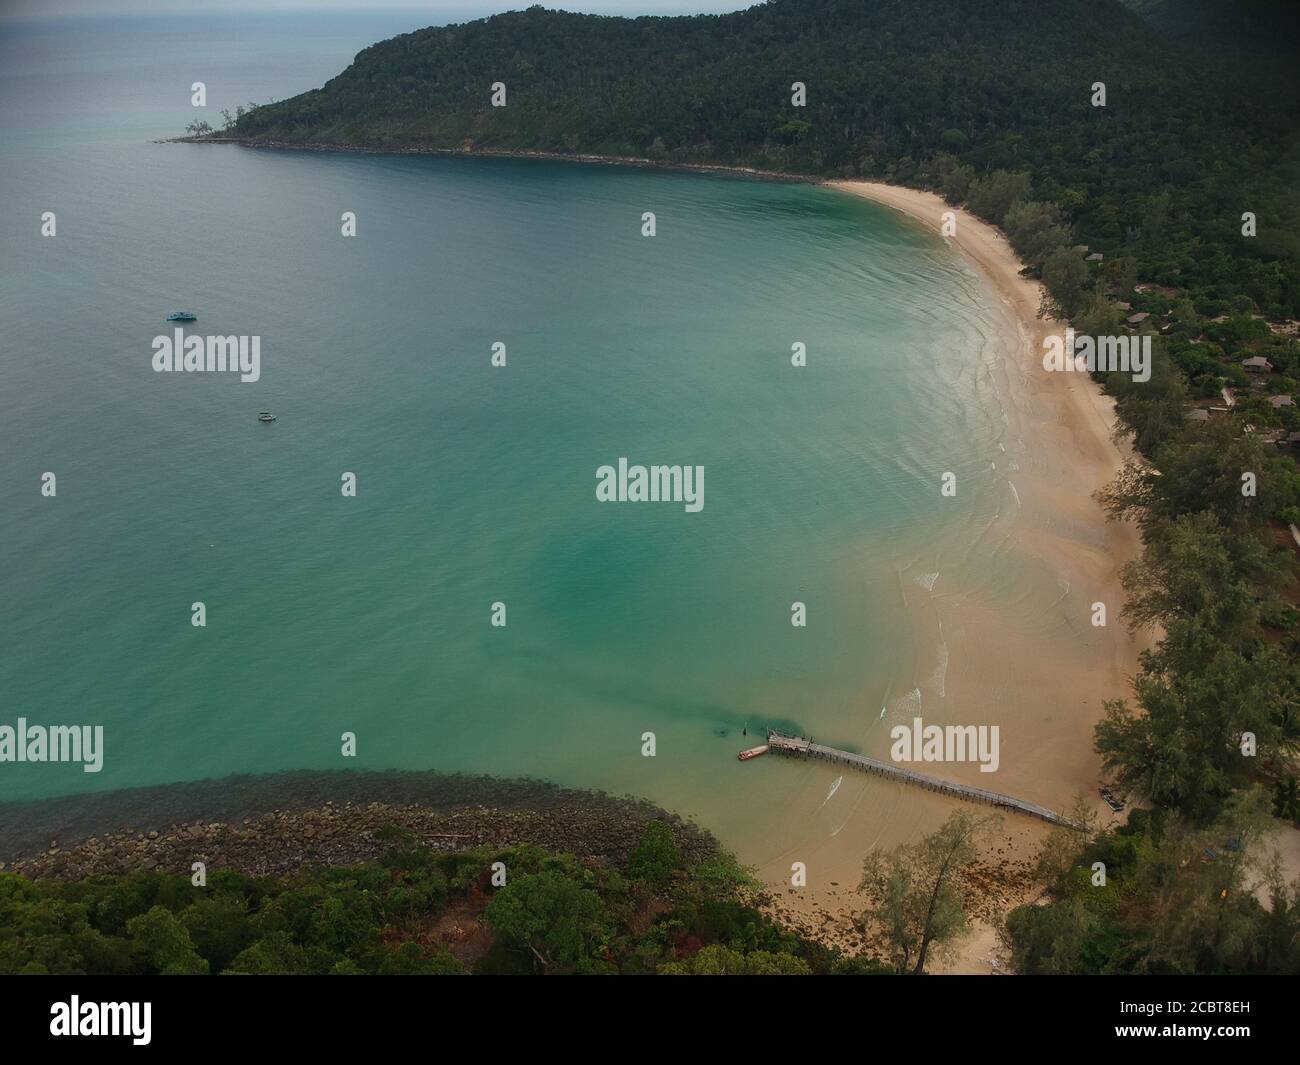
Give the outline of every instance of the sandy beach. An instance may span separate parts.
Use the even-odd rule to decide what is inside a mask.
[[[1112,438],[1113,404],[1090,378],[1050,374],[1041,370],[1042,337],[1061,330],[1064,323],[1038,317],[1044,289],[1039,281],[1022,276],[1023,265],[999,229],[952,206],[936,194],[876,182],[836,181],[826,183],[831,187],[886,205],[940,233],[943,213],[951,211],[957,216],[955,234],[949,240],[985,273],[1025,331],[1026,367],[1039,369],[1033,383],[1043,390],[1037,397],[1059,403],[1060,420],[1077,452],[1079,471],[1086,484],[1103,484],[1110,480],[1124,457]],[[1118,529],[1115,546],[1131,555],[1138,541],[1131,529]],[[1071,486],[1071,494],[1089,503],[1088,494]]]
[[[1135,529],[1109,523],[1092,494],[1113,478],[1126,454],[1113,437],[1113,404],[1087,375],[1049,373],[1042,368],[1042,338],[1065,324],[1040,317],[1042,284],[1021,274],[1022,265],[1000,230],[948,204],[935,194],[873,182],[837,181],[828,186],[896,210],[939,235],[944,211],[956,214],[956,234],[944,238],[974,267],[1008,318],[1008,356],[999,396],[1008,405],[1010,431],[1024,446],[1018,461],[1007,463],[1016,507],[1006,526],[1006,542],[1018,557],[1046,566],[1063,592],[1051,611],[998,600],[997,594],[973,594],[968,583],[948,594],[943,572],[935,585],[946,646],[947,699],[927,703],[926,722],[947,711],[950,721],[991,720],[1001,724],[1004,763],[993,784],[997,790],[1064,810],[1080,795],[1089,799],[1103,828],[1115,819],[1096,793],[1102,771],[1091,741],[1106,700],[1127,696],[1143,642],[1130,634],[1119,615],[1123,600],[1118,572],[1141,548]],[[851,948],[858,939],[851,916],[863,906],[855,890],[862,854],[931,832],[957,804],[928,794],[898,797],[876,782],[863,785],[862,811],[828,836],[815,825],[799,849],[833,873],[834,889],[790,890],[782,859],[759,869],[766,880],[780,887],[778,909],[807,930]],[[987,973],[998,971],[993,921],[1004,911],[1039,894],[1028,873],[1048,827],[1011,814],[987,841],[979,884],[972,884],[972,931],[953,956],[933,966],[935,972]],[[978,786],[991,783],[967,766],[945,765],[939,775]],[[836,771],[809,767],[809,791],[815,793]],[[1097,602],[1106,605],[1106,626],[1094,627],[1089,612]]]

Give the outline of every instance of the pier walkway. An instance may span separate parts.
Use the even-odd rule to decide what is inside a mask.
[[[1073,821],[1046,807],[985,789],[950,782],[889,763],[881,762],[865,756],[825,746],[803,738],[790,736],[774,731],[768,731],[769,751],[802,757],[815,757],[839,763],[894,780],[918,786],[967,801],[978,802],[1036,817],[1053,824],[1079,828]]]

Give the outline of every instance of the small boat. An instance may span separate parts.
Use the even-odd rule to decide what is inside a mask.
[[[272,422],[276,420],[275,415],[268,411],[258,412],[257,418],[260,422]]]
[[[172,312],[165,320],[170,321],[187,322],[196,320],[197,316],[193,312],[185,311]]]
[[[1119,812],[1125,809],[1125,804],[1121,801],[1107,788],[1102,788],[1098,790],[1103,799],[1114,812]]]
[[[769,750],[769,746],[766,744],[742,751],[738,755],[738,760],[745,761],[766,754]]]

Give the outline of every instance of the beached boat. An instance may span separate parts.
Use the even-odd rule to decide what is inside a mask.
[[[263,411],[258,414],[258,420],[262,422],[272,422],[276,420],[275,415],[267,411]]]
[[[760,756],[767,753],[770,747],[765,744],[739,752],[738,759],[744,761]]]
[[[170,321],[187,322],[196,320],[197,316],[193,312],[185,311],[172,312],[165,320]]]

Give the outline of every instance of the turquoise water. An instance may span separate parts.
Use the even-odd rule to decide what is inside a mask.
[[[214,105],[287,95],[326,80],[359,46],[408,26],[332,22],[305,36],[293,20],[264,19],[238,29],[137,23],[96,34],[7,27],[0,56],[3,275],[0,428],[1,721],[103,724],[106,757],[98,775],[70,765],[0,765],[0,800],[294,768],[427,768],[525,775],[643,795],[742,836],[776,832],[789,794],[735,762],[742,734],[773,722],[883,754],[880,708],[934,683],[934,639],[911,622],[904,604],[948,543],[969,551],[1002,515],[1005,495],[989,457],[1014,445],[994,384],[1006,332],[978,279],[934,237],[878,207],[814,186],[553,162],[314,154],[152,143],[190,121],[189,83],[207,74]],[[188,332],[261,336],[261,379],[151,371],[151,341],[180,307],[198,312]],[[596,502],[596,469],[619,460],[705,466],[705,508]],[[966,584],[1022,610],[1058,595],[1050,579],[972,566]],[[941,499],[942,472],[955,471],[964,491]],[[57,213],[58,237],[40,237],[41,212]],[[791,602],[808,604],[808,628],[791,627]],[[57,473],[58,497],[41,498],[42,472]],[[340,236],[342,212],[356,212],[358,236]],[[357,757],[340,757],[341,733],[356,733]],[[790,366],[793,342],[807,344],[808,367]],[[489,364],[494,341],[507,344],[507,367]],[[657,214],[657,236],[641,236],[642,212]],[[339,493],[345,470],[358,477],[356,498]],[[495,601],[507,604],[506,628],[489,624]],[[190,625],[194,601],[206,604],[207,628]],[[642,757],[645,732],[656,734],[657,757]],[[763,833],[739,824],[767,810]]]

